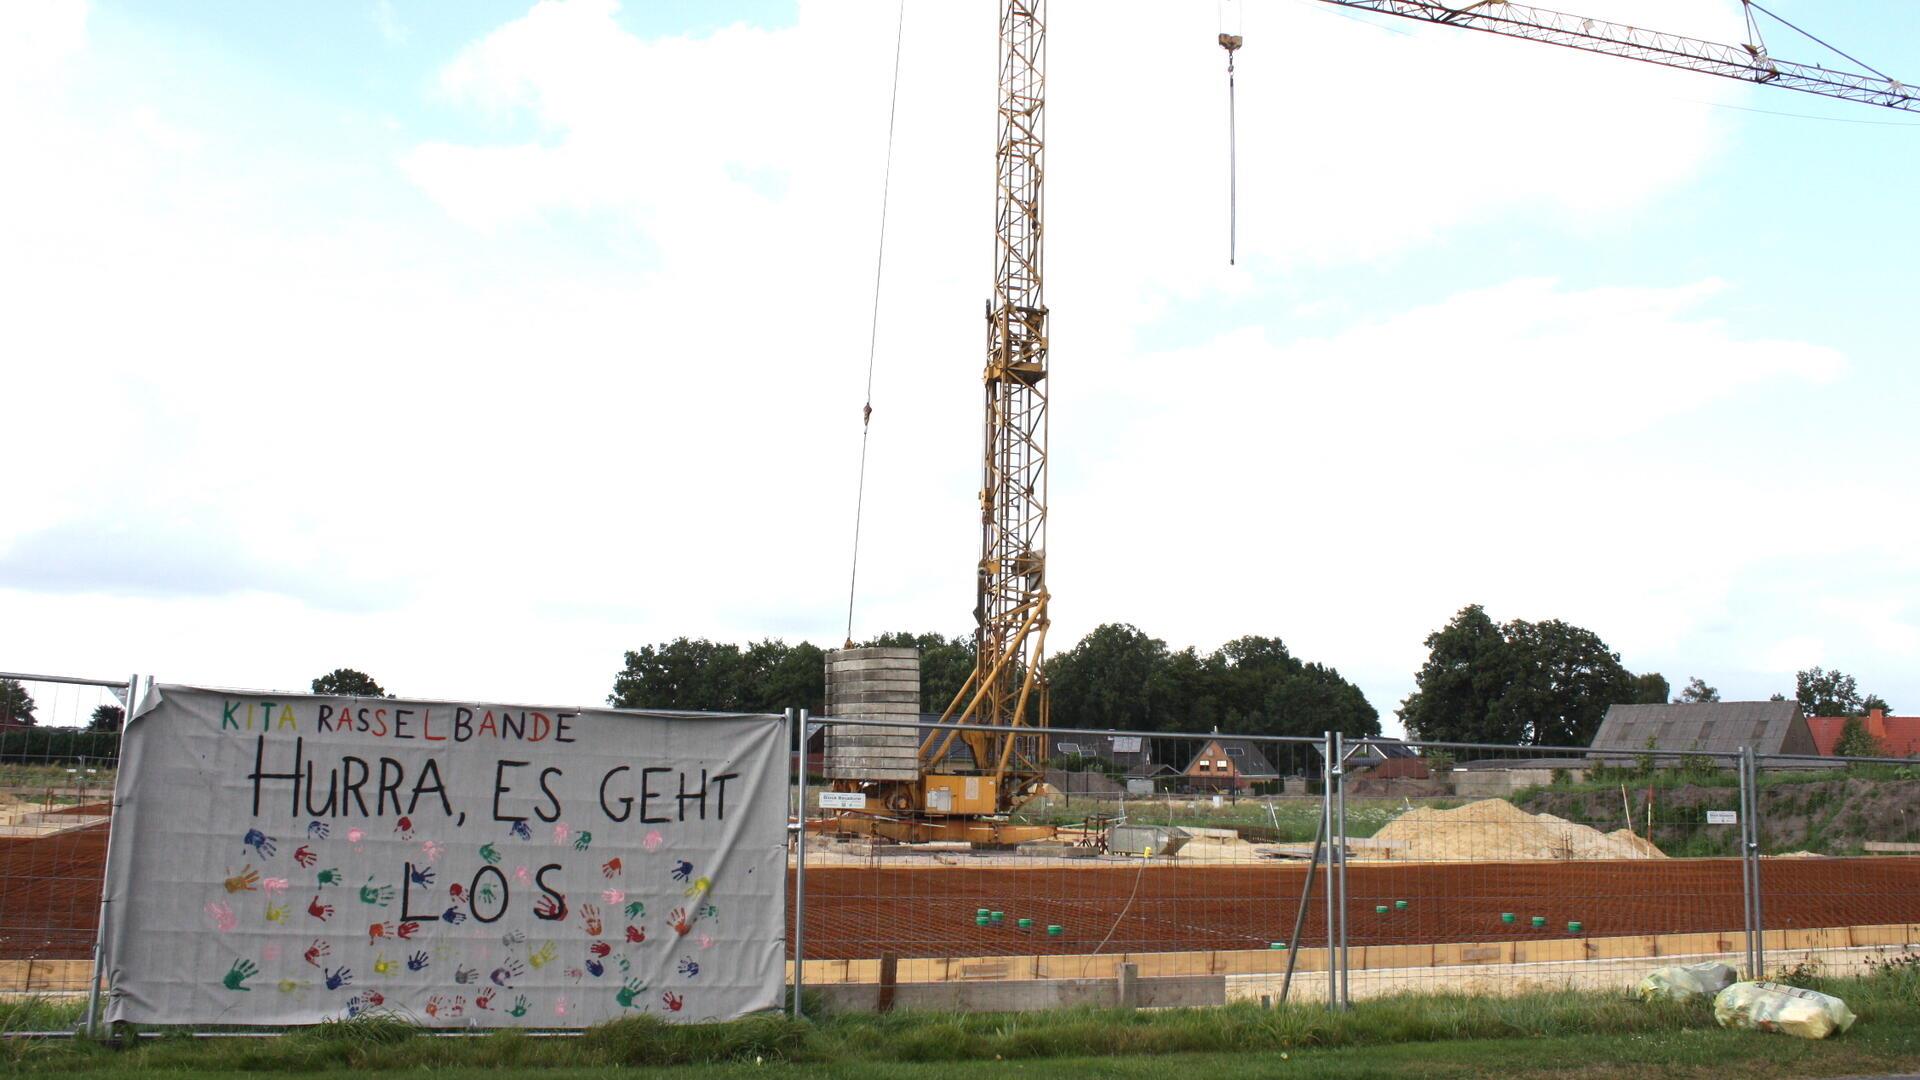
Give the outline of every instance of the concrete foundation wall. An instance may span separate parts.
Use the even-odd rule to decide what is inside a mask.
[[[1120,979],[1085,979],[918,983],[904,983],[893,986],[893,1009],[902,1011],[1021,1012],[1088,1006],[1106,1008],[1123,1006],[1123,997],[1131,996],[1136,1007],[1191,1007],[1226,1004],[1228,983],[1225,976],[1177,976],[1133,979],[1130,992],[1123,991]],[[876,983],[811,986],[808,991],[829,1011],[878,1011],[883,988]]]

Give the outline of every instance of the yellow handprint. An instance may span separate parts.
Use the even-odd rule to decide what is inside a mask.
[[[711,879],[706,876],[700,876],[685,890],[683,895],[690,897],[702,896],[711,889]]]
[[[283,923],[287,913],[287,905],[283,903],[270,903],[266,910],[265,915],[266,920],[273,923]]]
[[[555,955],[555,945],[549,941],[542,944],[541,948],[529,956],[529,962],[533,968],[538,969],[551,962]]]
[[[373,967],[375,972],[382,975],[389,974],[396,970],[396,965],[382,953],[377,954]]]

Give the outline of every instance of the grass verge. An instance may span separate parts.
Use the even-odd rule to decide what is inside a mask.
[[[766,1015],[717,1025],[681,1026],[644,1016],[598,1027],[577,1038],[540,1038],[509,1031],[472,1038],[433,1038],[391,1018],[363,1018],[261,1039],[198,1039],[178,1033],[119,1049],[92,1041],[15,1038],[0,1044],[0,1067],[11,1073],[117,1077],[158,1071],[195,1074],[264,1071],[343,1076],[368,1070],[429,1069],[441,1076],[609,1076],[634,1067],[671,1068],[673,1076],[735,1076],[783,1065],[783,1075],[971,1077],[991,1068],[1045,1068],[1048,1075],[1129,1076],[1167,1067],[1166,1054],[1212,1076],[1270,1075],[1277,1062],[1311,1063],[1314,1075],[1355,1076],[1540,1075],[1693,1075],[1737,1063],[1743,1075],[1827,1075],[1920,1065],[1920,966],[1894,964],[1866,979],[1796,981],[1843,996],[1861,1019],[1852,1033],[1823,1043],[1718,1028],[1706,1003],[1642,1003],[1614,994],[1554,993],[1501,999],[1451,996],[1409,996],[1372,1001],[1339,1015],[1308,1007],[1266,1010],[1251,1006],[1143,1012],[1079,1010],[1013,1015],[894,1014],[833,1016],[811,1025]],[[72,1022],[74,1009],[28,1002],[0,1007],[0,1027],[10,1031],[52,1030]]]

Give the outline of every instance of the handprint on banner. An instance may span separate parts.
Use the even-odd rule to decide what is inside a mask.
[[[392,886],[375,884],[374,878],[370,877],[367,884],[361,887],[359,891],[359,897],[362,903],[382,907],[387,907],[395,896],[395,890]]]
[[[408,970],[416,972],[426,970],[430,964],[430,958],[428,953],[424,951],[416,951],[407,960]]]
[[[317,855],[305,844],[295,850],[293,857],[297,864],[303,868],[310,868],[317,860]]]
[[[629,943],[643,943],[646,939],[645,929],[641,926],[630,925],[626,928],[625,937]]]
[[[589,954],[596,957],[604,958],[610,955],[612,951],[612,946],[608,943],[604,941],[595,941],[589,945],[588,950]]]
[[[497,864],[502,857],[490,842],[481,846],[478,852],[484,862],[490,865]]]
[[[445,850],[444,845],[433,840],[426,840],[421,844],[422,855],[428,863],[437,862]]]
[[[697,936],[697,945],[699,949],[706,950],[712,948],[716,941],[708,934],[703,932]]]
[[[301,992],[311,987],[311,982],[284,978],[277,982],[277,989],[284,994],[293,994]]]
[[[512,988],[512,981],[525,975],[526,970],[519,960],[510,957],[503,965],[493,970],[490,976],[491,981],[497,986],[504,988]]]
[[[565,822],[557,822],[552,827],[553,843],[558,844],[563,844],[567,842],[571,834],[571,827]]]
[[[315,939],[303,955],[305,962],[312,966],[319,967],[321,958],[331,955],[330,943],[322,939]]]
[[[330,826],[327,822],[318,820],[311,820],[307,828],[308,836],[313,839],[326,839],[330,833]]]
[[[530,840],[531,836],[531,830],[524,818],[513,822],[510,828],[511,835],[523,840]]]
[[[449,925],[460,925],[468,916],[457,907],[449,907],[441,913],[441,920]]]
[[[661,998],[662,1003],[670,1012],[678,1012],[683,1008],[684,1000],[681,996],[671,991],[664,991]]]
[[[322,903],[321,899],[317,894],[310,903],[307,910],[309,915],[325,923],[332,915],[335,909],[332,905]]]
[[[698,897],[703,896],[711,890],[711,881],[709,877],[702,875],[694,880],[684,892],[683,895],[689,897]]]
[[[629,919],[646,917],[646,907],[643,901],[634,900],[628,903],[625,908],[625,914]]]
[[[548,941],[542,943],[539,949],[531,953],[528,958],[530,964],[537,970],[553,960],[556,951],[554,942]]]
[[[382,921],[370,924],[368,931],[369,944],[376,940],[388,939],[392,926]]]
[[[397,970],[396,965],[385,956],[384,952],[377,953],[372,968],[378,975],[389,975]]]
[[[343,883],[343,877],[337,868],[329,868],[317,872],[316,881],[319,886],[326,887],[338,886]]]
[[[567,1015],[571,1007],[571,1001],[563,995],[555,1000],[554,1011],[555,1015],[559,1017],[563,1017]]]
[[[397,936],[403,940],[411,939],[421,928],[421,923],[414,921],[400,923],[397,929]]]
[[[336,970],[328,971],[323,968],[326,988],[330,990],[336,990],[351,984],[352,973],[350,968],[343,967]]]
[[[603,901],[611,907],[619,907],[626,899],[626,894],[624,890],[610,888],[602,892],[601,897]]]
[[[502,943],[504,947],[511,949],[527,942],[527,937],[524,931],[512,930],[502,936]]]
[[[564,897],[556,899],[551,893],[543,896],[535,903],[534,910],[536,918],[547,921],[559,921],[565,919],[568,913],[568,909]]]
[[[250,992],[251,988],[244,985],[245,981],[258,973],[258,967],[250,960],[243,958],[234,961],[232,966],[222,980],[223,985],[230,991]]]
[[[270,902],[266,908],[264,914],[266,921],[277,924],[284,924],[288,909],[286,903]]]
[[[423,887],[431,888],[434,882],[435,872],[431,867],[413,867],[409,866],[409,877],[412,884]]]
[[[429,1018],[438,1018],[444,1004],[444,1000],[440,995],[436,994],[429,997],[424,1006],[424,1011]]]
[[[510,1015],[517,1018],[525,1016],[529,1010],[530,1003],[526,996],[522,995],[517,995],[513,1006],[509,1011]]]
[[[656,852],[664,843],[664,835],[658,830],[651,830],[645,837],[642,845],[644,850],[649,853]]]
[[[691,923],[684,908],[675,908],[668,915],[669,922],[678,935],[685,935],[691,928]]]
[[[212,919],[217,929],[223,933],[232,931],[238,924],[238,919],[230,906],[223,902],[210,902],[204,906],[204,910]]]
[[[703,921],[718,921],[718,908],[710,902],[701,904],[695,913],[696,919]]]
[[[263,859],[270,858],[276,851],[276,841],[255,827],[247,831],[243,838],[243,845],[252,849]]]
[[[530,870],[527,866],[522,865],[515,868],[513,877],[523,886],[528,885],[532,883],[532,874]]]
[[[610,880],[623,872],[623,864],[621,859],[617,856],[606,861],[601,868],[604,877]]]
[[[638,979],[628,979],[616,994],[617,1004],[623,1009],[637,1007],[635,1001],[638,996],[647,992],[648,987]]]
[[[694,865],[683,859],[675,862],[672,872],[673,879],[677,881],[687,881],[692,874]]]
[[[576,836],[573,843],[575,851],[585,852],[590,848],[593,838],[593,834],[589,831],[581,831]]]
[[[486,988],[475,997],[474,1003],[477,1008],[484,1010],[490,1010],[495,993],[494,988]]]
[[[226,891],[231,894],[257,891],[257,884],[260,879],[260,874],[247,864],[240,873],[227,877],[222,884]]]
[[[477,897],[480,902],[490,904],[494,902],[496,898],[496,890],[491,882],[481,884],[477,892]]]
[[[598,959],[592,958],[588,958],[585,962],[585,967],[590,974],[597,978],[603,976],[605,971],[604,966]]]
[[[413,836],[413,824],[409,816],[403,815],[397,819],[394,830],[403,840],[411,840]]]
[[[449,1017],[458,1019],[464,1016],[465,1012],[465,998],[461,995],[455,995],[453,998],[449,1007]]]
[[[589,903],[582,906],[581,913],[581,922],[584,930],[589,936],[596,937],[601,936],[604,928],[598,907],[593,904]]]
[[[277,893],[283,893],[290,888],[291,883],[288,878],[274,877],[264,878],[261,884],[263,892],[270,896]]]
[[[567,978],[574,983],[578,983],[583,979],[585,972],[580,968],[567,968],[564,973]]]
[[[697,977],[700,971],[700,965],[690,957],[683,957],[679,963],[677,969],[682,976],[691,979]]]
[[[479,972],[475,969],[462,964],[455,969],[454,980],[457,984],[466,985],[476,981],[479,977]]]
[[[364,830],[358,827],[350,827],[345,834],[346,839],[350,845],[353,845],[356,851],[364,839],[366,834]]]
[[[462,903],[466,902],[466,895],[464,887],[461,883],[455,882],[448,887],[449,897],[457,903]]]

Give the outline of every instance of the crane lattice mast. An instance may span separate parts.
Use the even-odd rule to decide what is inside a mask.
[[[981,554],[977,571],[975,671],[947,710],[946,720],[999,727],[1044,727],[1048,710],[1043,661],[1049,618],[1046,580],[1048,311],[1044,299],[1042,206],[1045,111],[1045,0],[1006,0],[1001,15],[993,296],[987,307],[987,355],[984,373],[984,447],[981,492]],[[1017,805],[1042,778],[1039,740],[966,732],[959,735],[973,751],[979,770],[997,776],[1000,809]],[[950,731],[930,735],[922,760],[942,761],[956,734]]]

